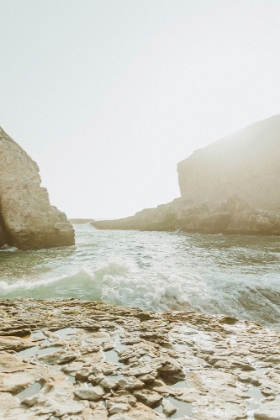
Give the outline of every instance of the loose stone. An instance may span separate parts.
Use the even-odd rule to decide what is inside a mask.
[[[77,388],[74,390],[74,394],[79,398],[85,400],[93,401],[97,401],[101,399],[105,393],[103,388],[100,386],[94,386],[96,387],[87,388],[83,387]]]

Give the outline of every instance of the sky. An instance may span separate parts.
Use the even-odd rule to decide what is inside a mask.
[[[0,125],[39,165],[43,185],[48,189],[51,203],[71,217],[102,219],[125,217],[143,209],[171,201],[179,195],[176,164],[194,151],[251,123],[280,113],[280,0],[58,0],[0,0]]]

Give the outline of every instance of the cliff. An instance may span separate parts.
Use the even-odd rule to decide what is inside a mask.
[[[71,245],[75,244],[73,227],[68,221],[65,214],[50,205],[47,189],[40,187],[41,180],[38,166],[21,147],[6,134],[2,128],[0,128],[0,159],[1,163],[0,172],[0,246],[7,244],[23,250],[59,246]]]
[[[178,164],[178,175],[181,197],[168,204],[159,206],[155,209],[146,209],[129,218],[112,221],[101,221],[93,223],[96,228],[107,229],[171,230],[180,229],[191,232],[216,233],[259,234],[280,235],[280,114],[270,118],[255,123],[238,132],[196,151],[189,157]]]
[[[189,205],[196,205],[206,203],[211,207],[216,206],[234,194],[241,200],[256,209],[279,211],[280,205],[280,114],[268,119],[255,123],[236,133],[194,152],[191,156],[178,164],[178,172],[179,184],[182,197],[189,200]]]

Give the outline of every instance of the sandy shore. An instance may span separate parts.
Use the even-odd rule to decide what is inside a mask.
[[[97,302],[82,301],[78,299],[50,300],[19,299],[9,300],[1,299],[0,307],[0,418],[14,420],[58,420],[106,420],[149,420],[165,418],[176,419],[217,419],[230,420],[245,419],[276,420],[280,418],[280,332],[252,323],[221,316],[210,316],[189,312],[172,312],[158,314],[134,308],[118,307]]]

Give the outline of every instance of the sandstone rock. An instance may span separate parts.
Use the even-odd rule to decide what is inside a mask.
[[[255,420],[280,420],[280,399],[275,400],[275,401],[263,404],[259,409],[255,411],[254,416]]]
[[[92,223],[95,227],[102,229],[118,229],[163,230],[170,231],[180,229],[188,232],[242,234],[259,234],[280,235],[280,114],[253,124],[238,132],[196,151],[189,157],[178,164],[178,174],[181,197],[166,205],[160,205],[156,208],[146,209],[128,218],[108,221],[96,221]]]
[[[135,376],[137,377],[138,376],[150,374],[155,370],[155,367],[151,365],[147,364],[147,365],[134,368],[130,369],[126,369],[122,371],[128,375]]]
[[[105,376],[101,373],[102,374],[95,375],[93,374],[89,375],[88,380],[90,382],[94,385],[96,385],[100,383],[104,378],[105,380]]]
[[[61,370],[65,373],[69,375],[74,376],[78,375],[78,371],[79,373],[82,368],[83,364],[83,362],[73,362],[68,365],[64,366]],[[86,380],[87,379],[87,375],[84,379],[81,378],[81,380]],[[75,379],[80,379],[80,378],[75,377],[77,378]]]
[[[1,372],[0,377],[0,392],[3,391],[14,393],[14,394],[19,392],[25,388],[26,387],[34,383],[35,379],[33,375],[25,372],[17,372],[8,374],[2,373]]]
[[[251,384],[255,386],[259,386],[261,383],[258,378],[257,378],[253,375],[251,375],[247,373],[241,373],[238,377],[239,381],[246,383],[247,383]]]
[[[163,413],[167,416],[169,417],[174,414],[178,410],[176,406],[175,406],[167,400],[163,400],[162,403],[163,409]]]
[[[118,404],[119,403],[124,403],[129,405],[133,407],[136,405],[137,401],[137,399],[130,393],[125,392],[127,391],[120,390],[122,391],[118,391],[111,396],[109,397],[108,402],[110,401],[110,402]]]
[[[92,370],[88,367],[87,368],[83,368],[78,370],[75,375],[76,380],[81,381],[86,381],[91,374],[92,374]]]
[[[107,412],[106,408],[98,403],[90,403],[90,407],[86,408],[82,411],[81,415],[78,416],[77,420],[107,420],[108,418]]]
[[[132,376],[130,377],[123,378],[119,380],[118,385],[119,389],[127,390],[131,390],[140,389],[144,387],[144,383],[136,378]]]
[[[61,355],[74,351],[81,354],[83,348],[96,340],[97,333],[82,328],[84,322],[102,317],[115,318],[116,327],[121,331],[120,338],[130,336],[132,329],[135,335],[148,327],[137,315],[137,311],[132,308],[120,308],[98,302],[88,302],[76,299],[54,300],[15,299],[11,300],[0,299],[0,317],[2,321],[0,327],[6,334],[3,340],[9,339],[8,330],[16,325],[33,326],[31,336],[19,339],[22,346],[34,344],[39,351],[23,358],[9,353],[10,347],[0,352],[0,418],[11,420],[49,420],[57,418],[64,420],[148,420],[173,417],[172,413],[177,407],[176,418],[196,418],[202,420],[234,420],[250,417],[264,420],[277,418],[280,390],[280,373],[278,364],[262,362],[269,356],[277,357],[280,340],[280,332],[269,328],[257,328],[255,323],[241,321],[225,323],[222,317],[188,312],[170,312],[162,314],[148,313],[153,323],[151,330],[156,328],[170,338],[170,347],[144,340],[121,353],[127,356],[134,353],[137,361],[132,361],[133,357],[128,357],[126,367],[102,360],[92,363],[92,358],[79,354],[75,362],[60,364]],[[59,330],[67,326],[75,328],[75,333],[55,342],[38,345],[38,338],[42,339],[42,329]],[[61,348],[52,355],[50,364],[41,359],[40,349],[52,351],[57,342]],[[108,340],[116,341],[116,330],[112,331],[110,325],[98,334],[107,335]],[[242,370],[247,360],[255,367],[253,373]],[[88,383],[76,384],[74,376],[77,372],[81,374],[80,379]],[[206,364],[204,360],[212,358],[213,365]],[[76,314],[82,312],[82,321]],[[98,402],[92,401],[93,393]]]
[[[9,373],[21,371],[27,368],[31,368],[32,366],[27,363],[23,362],[22,358],[19,357],[13,354],[12,354],[5,352],[0,352],[0,372],[5,373]]]
[[[96,401],[100,400],[105,393],[104,390],[101,386],[97,386],[88,388],[84,387],[80,387],[75,389],[74,392],[75,394],[79,399],[92,401]]]
[[[74,245],[74,231],[65,214],[50,205],[47,189],[40,187],[41,180],[39,174],[39,169],[37,165],[19,145],[15,142],[0,128],[0,159],[1,163],[0,174],[0,246],[7,244],[23,250],[30,249],[36,249],[48,247]]]
[[[9,336],[5,336],[7,337],[0,337],[0,351],[3,350],[9,350],[20,351],[33,346],[35,344],[28,340],[19,338],[17,337]]]
[[[181,196],[190,201],[192,206],[206,203],[212,207],[216,207],[235,194],[253,208],[266,210],[279,211],[280,205],[280,196],[275,192],[280,190],[280,168],[279,164],[280,150],[280,114],[255,123],[225,138],[219,140],[210,145],[196,151],[188,158],[178,163],[178,174]]]
[[[33,395],[35,396],[28,397],[22,400],[21,403],[29,407],[31,407],[35,405],[38,400],[38,396],[37,395]]]
[[[131,408],[128,413],[113,414],[115,415],[110,416],[110,420],[158,420],[164,418],[161,414],[159,414],[152,409],[144,405],[145,404],[138,403],[135,407]]]
[[[108,402],[107,407],[110,415],[112,415],[126,412],[129,410],[130,406],[124,403],[120,403]]]
[[[162,400],[162,396],[155,392],[148,389],[141,389],[143,390],[138,390],[134,391],[133,395],[141,402],[143,403],[149,407],[154,407],[158,405],[161,401]]]
[[[10,394],[11,393],[5,392],[0,392],[0,415],[3,415],[4,419],[5,411],[7,415],[11,409],[18,408],[20,404],[19,400],[15,397]]]
[[[139,377],[137,378],[146,384],[150,384],[154,382],[157,376],[157,372],[155,371],[153,372],[148,374],[137,376]]]
[[[160,366],[158,370],[162,375],[166,375],[171,379],[172,376],[178,374],[182,373],[182,369],[179,364],[176,363],[168,360],[165,360],[162,365],[163,366]]]
[[[114,389],[118,386],[118,381],[113,379],[110,379],[106,377],[99,382],[100,386],[102,386],[105,390],[109,390]]]
[[[109,351],[114,349],[115,345],[116,344],[112,341],[106,341],[102,343],[103,352],[104,351]]]
[[[39,356],[38,359],[43,362],[51,364],[57,363],[60,364],[73,361],[77,356],[77,354],[72,352],[68,352],[67,350],[57,350],[59,351],[54,351],[50,353],[43,355]]]
[[[76,414],[81,412],[85,406],[84,402],[76,401],[73,398],[73,386],[71,383],[60,381],[58,377],[53,383],[40,392],[35,407],[31,408],[32,412],[36,413],[39,417],[44,414],[51,413],[55,416],[60,417],[67,414],[69,415]]]

